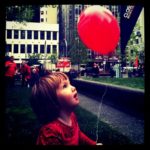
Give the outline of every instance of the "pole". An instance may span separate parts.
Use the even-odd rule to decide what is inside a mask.
[[[66,48],[66,52],[65,56],[67,57],[67,41],[68,40],[64,39]]]
[[[27,45],[25,43],[25,61],[27,58]]]
[[[44,61],[45,69],[46,67],[46,54],[47,56],[46,47],[46,41],[45,39],[44,50],[45,56]]]
[[[80,71],[79,60],[79,38],[77,39],[78,41],[78,73]]]

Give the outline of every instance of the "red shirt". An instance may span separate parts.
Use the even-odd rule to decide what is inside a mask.
[[[21,71],[19,71],[23,74],[21,75],[24,75],[25,79],[30,79],[31,77],[31,70],[29,65],[25,64],[21,67]]]
[[[76,117],[74,113],[72,113],[71,118],[72,122],[72,126],[70,126],[66,125],[57,119],[52,122],[51,122],[48,124],[43,126],[40,130],[39,135],[37,139],[37,145],[96,145],[96,142],[92,140],[83,133],[80,129],[78,125]]]
[[[6,60],[5,65],[6,69],[5,76],[12,77],[14,76],[16,71],[17,67],[15,62],[7,61]]]

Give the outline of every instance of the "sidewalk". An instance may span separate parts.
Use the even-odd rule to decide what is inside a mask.
[[[99,104],[101,103],[95,100],[80,93],[78,93],[78,94],[80,101],[80,106],[93,114],[97,116],[99,115],[99,119],[104,122],[110,125],[110,126],[118,131],[124,135],[130,138],[133,142],[133,143],[138,144],[143,144],[144,142],[144,120],[141,120],[124,113],[110,106],[104,104],[105,102],[105,97],[103,98],[102,103],[103,104]]]

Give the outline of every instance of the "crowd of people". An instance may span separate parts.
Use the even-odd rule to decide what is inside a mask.
[[[44,73],[45,75],[48,70],[47,70],[41,65],[36,65],[30,66],[27,61],[22,61],[21,66],[20,64],[17,68],[17,64],[14,61],[14,57],[12,56],[10,57],[6,57],[5,64],[5,81],[7,86],[12,87],[14,86],[15,80],[21,80],[21,86],[24,87],[32,87],[37,80],[38,80],[41,75],[42,77]],[[85,76],[99,77],[103,71],[103,68],[97,63],[93,63],[89,70],[88,67],[83,70],[82,69],[80,74],[75,70],[71,69],[67,74],[68,75],[70,80],[72,81],[72,79],[78,77],[81,73],[81,76],[87,75]],[[105,69],[105,73],[106,73],[112,78],[114,77],[119,78],[123,72],[122,68],[121,67],[118,63],[114,64],[111,64],[110,62],[109,68],[108,70],[108,66],[106,71]],[[144,65],[140,65],[136,68],[136,70],[134,66],[132,71],[128,71],[128,77],[143,77],[144,75]]]
[[[83,76],[91,76],[95,78],[96,77],[105,76],[103,75],[108,76],[110,76],[112,78],[118,78],[123,77],[124,73],[125,75],[126,73],[129,78],[132,77],[144,77],[144,64],[140,64],[140,62],[138,66],[133,66],[135,65],[128,67],[130,66],[124,67],[119,63],[109,63],[105,64],[105,68],[103,64],[100,64],[95,62],[91,65],[88,65],[83,68],[85,69],[81,69],[80,73],[82,77]]]
[[[13,56],[9,57],[7,56],[5,60],[5,82],[7,87],[14,87],[15,83],[16,80],[20,80],[21,82],[21,86],[24,87],[32,87],[37,80],[38,80],[40,76],[44,76],[42,75],[47,73],[45,72],[49,72],[41,65],[36,65],[30,66],[28,63],[28,61],[22,61],[21,65],[17,66],[18,65],[14,62],[14,58]]]

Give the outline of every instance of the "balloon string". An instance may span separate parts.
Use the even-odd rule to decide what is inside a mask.
[[[99,131],[98,127],[100,115],[102,106],[102,104],[105,94],[106,96],[107,90],[107,84],[106,87],[101,99],[100,102],[98,110],[97,117],[96,130],[96,144],[98,141],[98,129]]]

